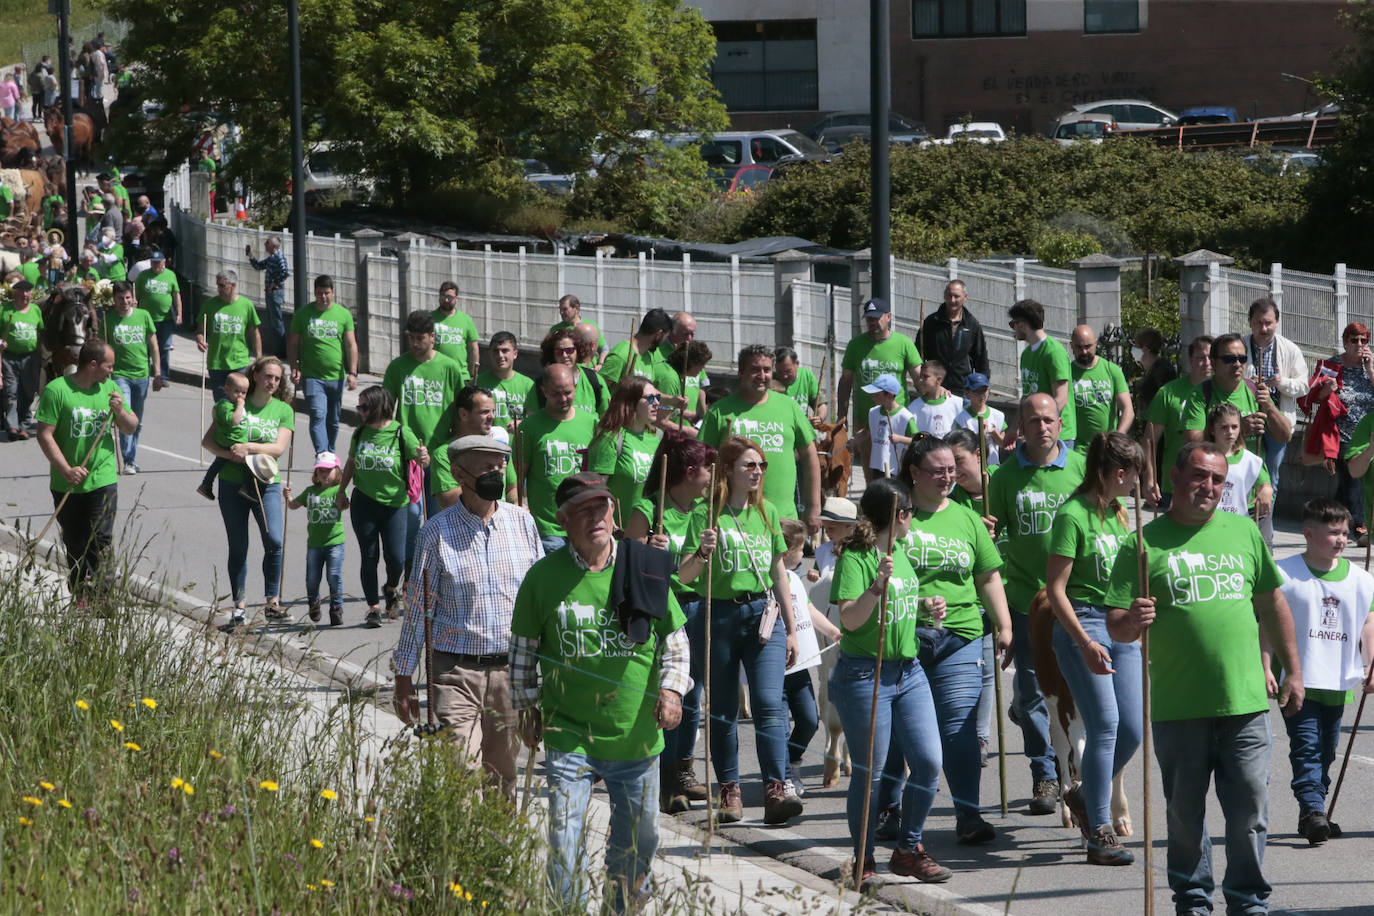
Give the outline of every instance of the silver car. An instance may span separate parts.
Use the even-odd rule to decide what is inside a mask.
[[[1177,122],[1177,115],[1146,100],[1132,99],[1108,99],[1089,103],[1083,103],[1073,106],[1074,112],[1107,115],[1116,123],[1119,130],[1149,129],[1171,126]]]

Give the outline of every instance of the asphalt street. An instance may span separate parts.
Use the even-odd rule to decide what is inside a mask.
[[[879,849],[878,862],[887,883],[878,892],[883,901],[919,912],[957,912],[965,903],[1033,916],[1132,912],[1142,907],[1144,879],[1141,865],[1143,826],[1141,754],[1128,766],[1127,782],[1136,834],[1125,842],[1138,858],[1134,867],[1112,868],[1087,866],[1075,831],[1062,828],[1057,817],[1030,817],[1025,812],[1031,784],[1016,728],[1007,723],[1009,814],[999,815],[996,758],[982,773],[982,799],[999,835],[993,844],[974,848],[955,845],[953,811],[943,783],[926,834],[927,850],[956,873],[950,882],[936,888],[886,874],[888,853]],[[117,550],[142,572],[209,605],[226,605],[226,543],[217,507],[194,492],[203,470],[199,441],[206,425],[198,387],[176,384],[149,397],[138,461],[142,473],[120,478]],[[1374,881],[1368,864],[1374,851],[1374,714],[1371,710],[1358,737],[1336,813],[1345,835],[1313,849],[1296,833],[1297,807],[1288,786],[1287,738],[1277,712],[1270,714],[1274,733],[1270,794],[1270,831],[1264,870],[1274,889],[1270,902],[1274,912],[1374,914]],[[720,828],[721,839],[826,877],[835,877],[851,852],[844,814],[844,785],[821,789],[822,735],[813,740],[804,769],[807,786],[805,815],[785,827],[764,826],[751,724],[740,726],[740,756],[744,785],[745,821]],[[305,528],[301,511],[288,515],[284,599],[293,603],[294,622],[272,628],[268,634],[309,641],[318,653],[370,668],[383,680],[388,678],[387,655],[398,637],[398,622],[376,630],[364,629],[356,543],[348,527],[344,626],[311,629],[304,615]],[[0,444],[0,518],[37,533],[53,509],[47,465],[34,441]],[[1173,910],[1165,873],[1164,798],[1151,760],[1155,907],[1161,914]],[[297,493],[307,485],[311,455],[305,417],[298,413],[293,485]],[[260,608],[263,592],[260,545],[254,532],[249,557],[249,609]],[[1225,871],[1220,814],[1213,800],[1208,813],[1218,877]],[[1301,535],[1292,522],[1281,525],[1276,553],[1282,558],[1300,549]],[[1347,736],[1355,717],[1355,704],[1348,705],[1345,718]],[[339,450],[346,451],[350,428],[341,429]],[[1348,557],[1361,562],[1364,551],[1351,546]],[[1225,905],[1218,890],[1216,907]]]

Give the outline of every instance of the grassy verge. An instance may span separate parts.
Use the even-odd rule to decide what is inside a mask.
[[[57,18],[48,13],[48,3],[44,0],[0,0],[0,21],[6,24],[0,31],[0,66],[21,62],[24,45],[32,45],[51,40],[55,43],[57,35]],[[74,35],[79,33],[99,20],[99,11],[94,4],[81,0],[72,0],[70,28]]]

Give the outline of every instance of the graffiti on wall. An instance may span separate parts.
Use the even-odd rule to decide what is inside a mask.
[[[1060,71],[1047,70],[1031,73],[1021,73],[1013,69],[1005,73],[987,74],[982,81],[981,88],[984,93],[1000,95],[1004,104],[1009,103],[1017,106],[1038,105],[1071,105],[1113,98],[1152,98],[1157,88],[1149,75],[1135,71],[1086,70]]]

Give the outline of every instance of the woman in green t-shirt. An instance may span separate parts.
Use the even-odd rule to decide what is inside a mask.
[[[983,637],[986,629],[996,633],[994,657],[1011,649],[1012,631],[999,571],[1001,562],[984,522],[971,510],[955,503],[947,496],[957,477],[957,464],[951,444],[939,438],[919,436],[903,455],[901,476],[911,481],[913,514],[908,535],[899,544],[921,584],[919,593],[926,601],[944,600],[944,618],[923,618],[921,662],[930,685],[942,740],[944,772],[955,804],[957,841],[965,845],[992,842],[996,833],[978,811],[981,754],[977,733],[977,709],[983,690]],[[879,806],[879,837],[895,834],[901,784],[905,768],[899,747],[889,749]],[[994,626],[989,627],[985,615],[991,615]]]
[[[1128,537],[1126,512],[1120,500],[1135,489],[1145,460],[1141,447],[1126,435],[1114,431],[1098,434],[1088,448],[1084,481],[1057,511],[1050,534],[1046,590],[1054,614],[1053,649],[1086,731],[1079,783],[1065,791],[1064,799],[1087,844],[1087,862],[1100,865],[1127,865],[1134,857],[1120,845],[1109,811],[1112,779],[1121,773],[1141,742],[1143,729],[1141,659],[1139,643],[1114,641],[1107,633],[1104,599],[1119,547]],[[1132,555],[1121,562],[1136,562]]]
[[[710,469],[717,459],[716,449],[704,443],[671,430],[665,432],[651,465],[642,496],[631,511],[626,526],[627,536],[669,551],[679,563],[683,555],[692,512],[701,502],[710,482]],[[661,757],[661,801],[665,813],[681,813],[689,809],[688,801],[706,801],[708,791],[695,777],[693,763],[704,681],[705,638],[701,597],[673,575],[671,585],[686,618],[686,630],[691,648],[690,667],[693,686],[682,700],[682,720],[676,728],[664,731],[665,747]],[[661,531],[655,530],[661,474],[665,483]]]
[[[617,504],[616,517],[618,525],[625,525],[644,487],[661,436],[655,424],[658,416],[659,392],[645,378],[633,376],[622,380],[616,387],[608,409],[598,422],[588,450],[588,469],[605,477]]]
[[[713,763],[721,788],[720,821],[730,823],[742,819],[736,728],[741,663],[746,671],[765,798],[764,822],[778,825],[801,813],[803,806],[788,778],[787,738],[788,716],[783,690],[785,670],[796,661],[797,647],[789,584],[782,561],[786,551],[777,509],[761,495],[767,463],[752,440],[730,435],[720,444],[716,488],[710,499],[719,507],[716,528],[710,527],[710,504],[697,505],[690,518],[685,545],[693,551],[681,562],[678,577],[704,597],[707,585],[707,563],[711,568],[710,653],[712,688],[709,701]],[[764,630],[769,591],[778,600],[778,617]]]
[[[891,743],[896,745],[912,768],[902,797],[900,835],[890,863],[891,872],[929,882],[945,882],[953,874],[923,850],[923,828],[934,801],[940,770],[940,734],[929,682],[919,660],[918,617],[941,614],[942,602],[922,602],[917,577],[900,543],[907,536],[913,514],[906,484],[895,478],[879,478],[869,484],[859,503],[859,521],[853,533],[839,545],[831,597],[841,615],[840,653],[830,677],[829,696],[839,713],[847,744],[855,754],[856,771],[867,771],[871,776],[870,801],[881,794],[882,769],[864,758],[872,740],[872,761],[886,760]],[[846,810],[850,830],[857,846],[862,827],[865,786],[858,772],[849,785]],[[881,678],[874,711],[874,682],[882,595],[888,595]],[[863,878],[876,874],[873,847],[877,818],[869,818],[868,835],[861,840],[864,851]],[[890,555],[885,552],[889,543],[895,545]]]
[[[351,509],[350,517],[360,548],[360,576],[368,608],[364,625],[370,629],[382,626],[377,570],[379,561],[385,561],[386,578],[383,588],[388,616],[394,617],[399,608],[399,583],[404,570],[409,515],[408,464],[413,459],[426,468],[431,460],[427,450],[410,430],[395,420],[396,397],[383,387],[374,385],[360,392],[357,409],[363,424],[353,434],[338,497],[339,509]],[[355,484],[351,501],[345,492],[350,482]]]

